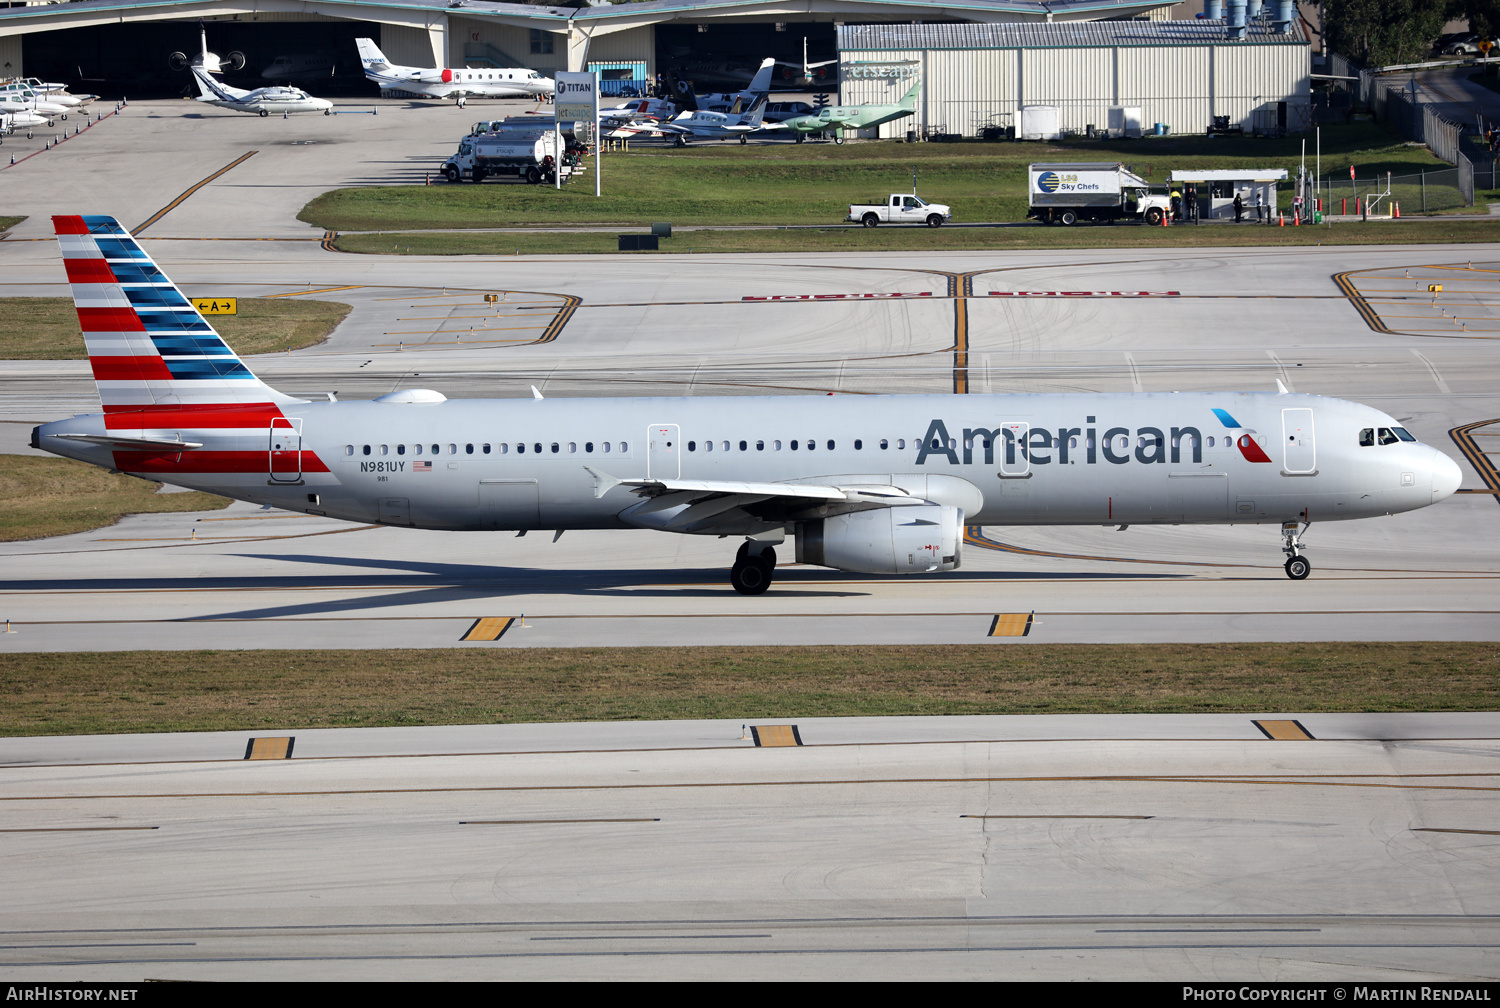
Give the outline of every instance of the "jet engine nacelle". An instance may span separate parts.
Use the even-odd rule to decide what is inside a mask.
[[[957,569],[960,565],[964,513],[957,507],[934,504],[921,504],[859,511],[803,523],[797,528],[796,561],[848,571],[878,574],[910,574]]]

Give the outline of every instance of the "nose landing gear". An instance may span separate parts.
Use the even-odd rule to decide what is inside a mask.
[[[1282,523],[1283,552],[1289,555],[1284,567],[1287,575],[1290,579],[1299,580],[1307,578],[1311,570],[1310,562],[1300,553],[1303,548],[1300,537],[1310,526],[1310,522],[1304,522],[1300,533],[1298,529],[1299,522]]]

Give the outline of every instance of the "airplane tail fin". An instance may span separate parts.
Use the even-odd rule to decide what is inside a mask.
[[[116,220],[106,216],[53,216],[53,220],[93,373],[105,413],[157,408],[269,405],[305,401],[281,394],[259,380]]]
[[[920,96],[922,82],[919,78],[913,85],[902,99],[899,104],[902,108],[910,111],[914,111]]]
[[[744,93],[750,94],[753,99],[768,93],[770,89],[772,75],[776,63],[775,59],[767,57],[762,63]]]
[[[190,70],[200,89],[199,101],[222,101],[233,100],[244,93],[226,86],[217,80],[203,67],[195,65]]]
[[[392,66],[372,39],[366,38],[356,38],[356,45],[363,64],[366,70],[383,70]]]
[[[768,104],[766,97],[762,96],[756,102],[748,117],[744,118],[744,124],[754,127],[758,127],[762,125],[763,118]]]

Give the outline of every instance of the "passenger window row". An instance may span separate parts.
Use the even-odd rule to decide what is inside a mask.
[[[495,445],[468,443],[462,445],[451,443],[414,444],[380,445],[346,445],[344,451],[345,457],[394,454],[398,456],[412,455],[472,455],[509,454],[513,448],[516,454],[578,454],[580,446],[578,442],[553,442],[547,443],[500,443]],[[583,454],[619,452],[629,453],[629,442],[609,443],[583,442],[582,447]]]
[[[519,443],[437,443],[344,445],[345,457],[378,455],[415,456],[517,454],[577,454],[581,450],[579,442]],[[819,450],[817,439],[795,440],[758,440],[688,441],[688,452],[714,452],[782,450]],[[629,442],[582,442],[582,454],[629,453]],[[879,450],[906,450],[907,438],[882,439],[877,442]],[[934,437],[928,448],[956,450],[959,441],[950,437],[945,443]],[[1198,448],[1198,438],[1172,438],[1173,447]],[[1163,438],[1137,436],[1137,447],[1160,446]],[[1032,429],[1026,448],[1046,448],[1036,437],[1043,429]],[[1398,438],[1386,428],[1380,428],[1381,444],[1393,443]],[[1112,440],[1120,450],[1129,449],[1130,437],[1121,436]],[[1361,445],[1374,444],[1372,429],[1361,431]],[[829,439],[822,443],[825,450],[836,451],[837,441]],[[1056,450],[1062,446],[1059,437],[1049,437],[1050,447]],[[1402,428],[1395,428],[1402,440],[1416,440]],[[863,439],[853,439],[852,448],[858,452],[864,449]],[[1068,448],[1078,448],[1081,439],[1075,436],[1068,439]],[[980,448],[992,449],[991,439],[977,439]],[[977,440],[970,437],[963,442],[966,449],[974,448]],[[1083,443],[1090,449],[1094,447],[1094,438],[1083,438]],[[914,438],[911,447],[920,449],[923,438]],[[1208,447],[1215,447],[1215,436],[1205,438]],[[1226,436],[1221,440],[1227,448],[1232,439]]]

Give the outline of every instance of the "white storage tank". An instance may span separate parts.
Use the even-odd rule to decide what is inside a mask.
[[[1061,125],[1061,111],[1058,106],[1040,105],[1030,105],[1020,107],[1020,126],[1017,138],[1025,140],[1054,140],[1062,138]]]
[[[1107,110],[1107,135],[1111,138],[1140,138],[1142,134],[1142,125],[1143,115],[1141,107],[1131,106],[1110,106]]]

